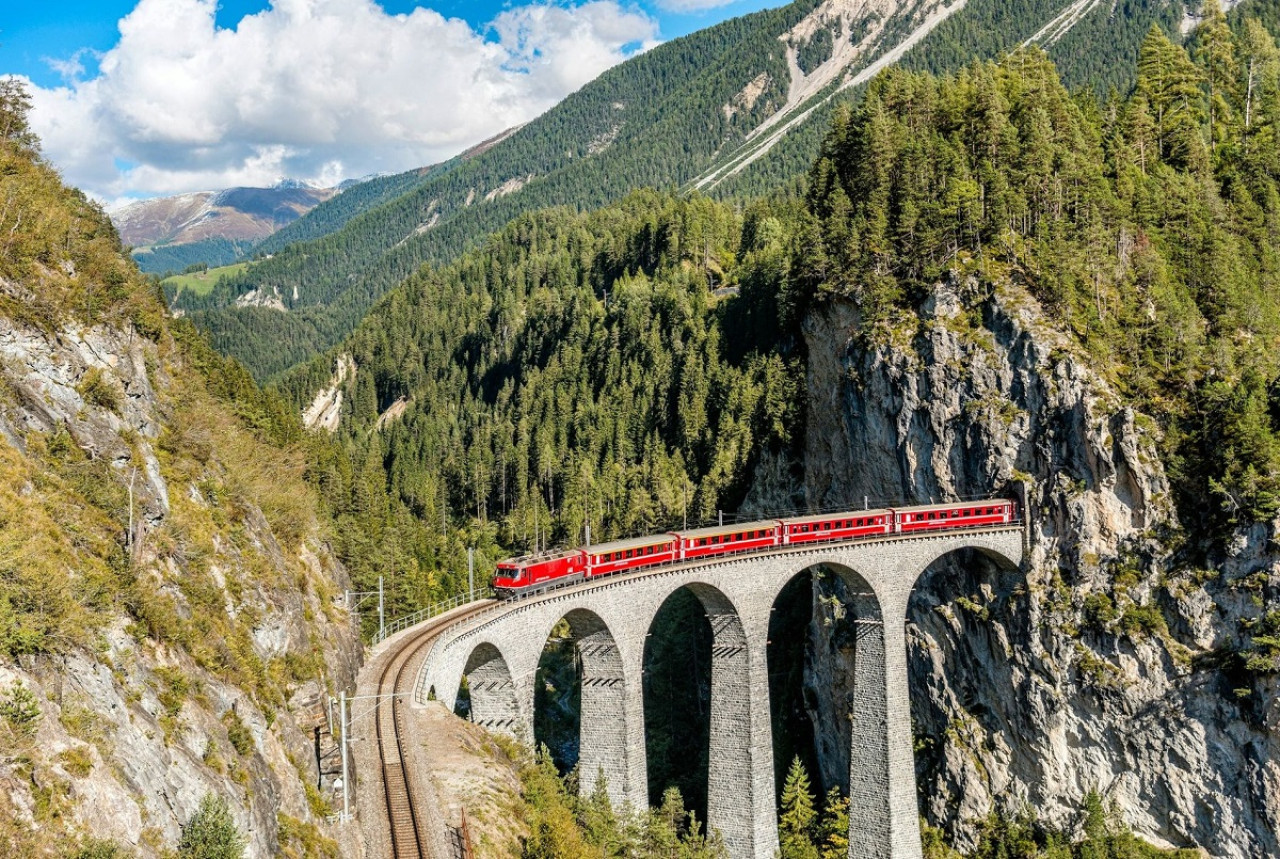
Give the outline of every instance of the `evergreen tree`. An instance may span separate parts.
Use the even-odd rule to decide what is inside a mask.
[[[1242,82],[1239,88],[1243,95],[1244,128],[1246,133],[1252,131],[1257,114],[1269,115],[1268,102],[1274,107],[1277,90],[1277,79],[1280,75],[1280,53],[1272,36],[1257,19],[1250,18],[1245,21],[1240,45]],[[1246,137],[1245,146],[1249,145]]]
[[[29,124],[29,116],[32,105],[30,95],[22,81],[14,76],[0,77],[0,139],[5,145],[13,147],[25,157],[33,157],[38,153],[39,141]]]
[[[1202,160],[1199,123],[1203,113],[1204,95],[1200,88],[1201,73],[1181,46],[1173,43],[1160,27],[1153,26],[1141,48],[1138,69],[1138,89],[1146,98],[1155,116],[1158,143],[1163,157],[1183,167],[1199,166]]]
[[[816,838],[821,859],[847,859],[849,848],[849,799],[842,796],[838,787],[832,786],[825,798],[821,821]]]
[[[1239,103],[1238,85],[1240,72],[1233,37],[1225,15],[1218,0],[1204,0],[1201,21],[1196,31],[1196,47],[1195,58],[1204,71],[1204,78],[1207,86],[1208,134],[1211,145],[1216,146],[1227,138],[1233,118],[1233,105]]]
[[[819,859],[820,854],[813,837],[817,815],[807,773],[798,756],[793,761],[786,777],[781,797],[781,811],[779,819],[779,842],[781,859]]]

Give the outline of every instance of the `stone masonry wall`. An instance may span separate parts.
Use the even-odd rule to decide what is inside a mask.
[[[578,647],[591,649],[593,664],[584,675],[582,752],[587,763],[607,761],[611,797],[642,809],[647,801],[642,683],[644,640],[661,605],[679,588],[690,587],[706,609],[715,631],[711,705],[712,739],[708,826],[720,831],[732,859],[771,859],[778,847],[766,653],[769,615],[779,594],[791,578],[821,564],[866,583],[853,610],[883,625],[867,624],[865,677],[860,667],[850,776],[864,812],[851,815],[851,840],[860,856],[917,859],[921,856],[915,788],[905,631],[907,601],[919,575],[941,557],[961,549],[977,549],[1015,567],[1022,563],[1024,533],[1018,528],[918,537],[899,536],[866,542],[789,549],[661,569],[579,586],[521,602],[508,603],[442,634],[425,660],[417,684],[416,702],[423,705],[430,688],[451,709],[463,674],[470,675],[473,714],[494,710],[477,696],[513,690],[500,706],[514,707],[520,728],[532,738],[533,678],[545,642],[560,619],[592,618]],[[510,686],[491,685],[495,653],[509,673]],[[614,722],[607,727],[599,723],[603,712]],[[483,690],[474,672],[484,675]]]

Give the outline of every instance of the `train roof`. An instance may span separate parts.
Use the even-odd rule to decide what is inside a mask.
[[[730,524],[675,532],[682,538],[697,538],[740,533],[748,531],[776,528],[778,520],[762,520]]]
[[[581,549],[564,549],[560,550],[554,550],[507,559],[497,562],[497,566],[510,565],[526,565],[532,563],[538,563],[570,557],[579,553]]]
[[[870,509],[868,510],[852,510],[840,512],[835,512],[797,517],[785,517],[780,520],[789,524],[805,524],[840,519],[869,517],[879,515],[887,515],[892,512],[888,509]]]
[[[645,548],[649,546],[670,543],[675,539],[668,533],[664,533],[613,541],[584,547],[589,554],[595,555],[638,548]]]
[[[997,498],[991,499],[949,502],[893,508],[896,512],[910,512],[954,509],[960,507],[981,507],[1012,503],[1008,499]]]

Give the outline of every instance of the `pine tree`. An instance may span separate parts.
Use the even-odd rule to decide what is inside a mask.
[[[30,94],[21,79],[12,76],[0,77],[0,141],[14,147],[23,155],[34,157],[38,150],[39,143],[38,138],[30,128],[28,119],[32,105]]]
[[[847,859],[849,847],[849,799],[841,795],[838,787],[833,786],[826,795],[822,817],[817,836],[817,840],[821,859]]]
[[[1204,77],[1208,90],[1208,126],[1211,145],[1216,145],[1226,139],[1232,118],[1232,104],[1238,103],[1239,66],[1231,31],[1218,0],[1205,0],[1202,20],[1196,31],[1196,60],[1204,70]]]
[[[1108,830],[1106,814],[1101,797],[1096,790],[1090,790],[1084,799],[1083,808],[1084,818],[1082,827],[1084,836],[1076,851],[1077,859],[1109,859]]]
[[[1243,92],[1244,127],[1246,132],[1252,129],[1259,106],[1269,94],[1273,97],[1277,90],[1277,79],[1280,75],[1280,52],[1272,35],[1255,19],[1250,18],[1245,20],[1240,47],[1241,59],[1240,68],[1242,79],[1240,88]]]
[[[793,761],[784,784],[781,800],[781,813],[779,822],[780,859],[819,859],[819,851],[813,840],[813,830],[817,817],[809,777],[798,755]]]
[[[1199,139],[1198,125],[1203,112],[1203,93],[1200,88],[1201,73],[1180,45],[1174,44],[1158,26],[1153,25],[1142,45],[1139,58],[1138,90],[1144,94],[1155,116],[1159,146],[1163,156],[1181,166],[1196,162],[1196,143]]]

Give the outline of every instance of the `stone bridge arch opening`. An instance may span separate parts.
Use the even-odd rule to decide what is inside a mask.
[[[647,765],[647,796],[650,806],[659,806],[664,791],[671,787],[679,789],[686,805],[701,821],[706,822],[710,747],[710,716],[714,633],[711,622],[711,613],[692,587],[681,587],[670,594],[656,611],[646,635],[643,656],[643,703],[645,746]],[[715,604],[729,602],[721,595]]]
[[[488,729],[514,736],[521,730],[520,710],[517,692],[507,660],[495,645],[483,641],[473,649],[465,665],[455,700],[454,713]]]
[[[857,571],[842,564],[820,563],[800,571],[781,588],[774,600],[769,621],[768,659],[776,802],[780,797],[791,762],[798,757],[804,765],[819,803],[832,787],[862,810],[862,817],[877,816],[888,803],[885,775],[889,766],[888,745],[884,727],[887,713],[884,623],[880,602],[871,584]],[[889,825],[886,820],[866,820],[862,832]]]
[[[590,610],[578,608],[568,612],[554,624],[546,639],[535,675],[534,699],[534,738],[537,745],[546,745],[562,774],[577,768],[582,792],[589,795],[601,777],[605,778],[612,800],[619,806],[625,801],[629,775],[624,758],[627,740],[626,709],[628,691],[622,658],[612,632],[600,616]]]
[[[907,603],[906,638],[911,709],[920,812],[934,825],[952,824],[962,805],[960,794],[984,785],[991,774],[978,771],[972,749],[987,747],[995,735],[1024,736],[1034,733],[1034,726],[1022,723],[1032,716],[1032,710],[1015,704],[1016,689],[1025,683],[1025,674],[1017,671],[1010,649],[1011,641],[1028,640],[1036,619],[1022,566],[997,552],[978,548],[960,548],[941,554],[927,565],[916,580]],[[955,772],[956,761],[962,762],[962,770]]]
[[[705,583],[686,583],[668,596],[653,618],[646,640],[644,658],[644,702],[646,749],[649,759],[649,803],[658,805],[666,788],[678,787],[688,809],[709,826],[719,826],[732,855],[737,842],[750,843],[751,820],[744,818],[742,800],[753,788],[742,780],[751,770],[752,716],[751,658],[747,634],[736,606],[719,588]]]

